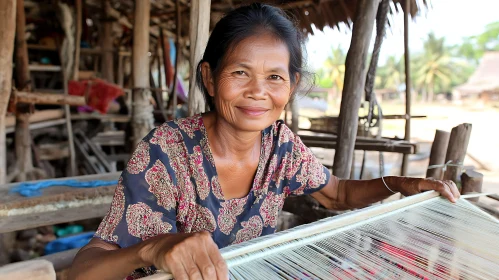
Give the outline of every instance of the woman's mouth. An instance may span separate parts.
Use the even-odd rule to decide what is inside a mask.
[[[270,110],[262,107],[243,106],[237,106],[238,109],[245,114],[251,116],[259,116],[265,114],[265,113]]]

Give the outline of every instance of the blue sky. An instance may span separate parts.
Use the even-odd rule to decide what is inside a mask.
[[[409,33],[410,31],[409,43],[411,52],[416,52],[422,49],[422,41],[426,38],[428,33],[432,31],[439,37],[446,37],[446,42],[451,45],[460,43],[462,38],[481,33],[487,24],[497,21],[499,21],[499,0],[430,0],[430,5],[428,9],[410,21]],[[346,26],[342,26],[341,30],[327,28],[322,32],[317,30],[314,36],[310,36],[307,43],[308,63],[310,67],[316,68],[321,66],[323,60],[327,57],[332,46],[340,45],[346,51],[349,47],[351,36],[351,32]],[[393,27],[389,30],[383,43],[382,50],[380,56],[380,62],[384,62],[388,55],[403,55],[403,32],[404,28],[403,23],[403,13],[393,16]],[[375,31],[372,37],[372,41],[374,41]]]

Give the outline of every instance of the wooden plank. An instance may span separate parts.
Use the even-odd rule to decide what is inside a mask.
[[[202,57],[208,41],[209,37],[210,12],[211,0],[192,0],[190,8],[190,55],[190,63],[189,90],[188,111],[190,116],[203,112],[206,110],[205,100],[202,92],[196,87],[196,72],[197,66]]]
[[[12,87],[12,61],[14,48],[15,32],[16,4],[15,0],[0,1],[0,183],[6,183],[6,173],[7,169],[6,164],[6,136],[5,132],[6,114]]]
[[[458,126],[454,127],[451,131],[448,147],[445,160],[446,163],[450,161],[453,164],[463,164],[472,130],[472,125],[468,123],[465,123]],[[461,172],[462,168],[452,166],[448,166],[444,174],[443,179],[447,180],[451,180],[458,184],[458,177]]]
[[[45,260],[50,262],[53,266],[55,271],[60,271],[65,269],[70,268],[74,258],[78,252],[81,248],[74,248],[76,249],[72,249],[60,252],[47,255],[36,258],[33,260]]]
[[[354,150],[374,151],[385,152],[390,152],[406,154],[415,154],[417,151],[415,144],[400,144],[388,145],[380,143],[368,143],[356,142],[354,146]],[[309,140],[303,140],[303,143],[308,147],[317,147],[333,149],[337,149],[337,141]]]
[[[435,136],[431,148],[429,163],[429,167],[433,165],[443,165],[445,162],[445,157],[447,152],[448,142],[449,144],[450,133],[445,131],[440,130],[436,130]],[[438,167],[436,168],[428,168],[426,174],[426,178],[442,179],[442,173],[443,167]]]
[[[79,96],[60,94],[43,93],[35,92],[28,92],[16,91],[15,94],[16,102],[20,103],[35,104],[61,105],[66,104],[72,106],[82,106],[86,105],[86,101],[84,96]]]
[[[338,129],[338,138],[333,167],[333,174],[340,178],[349,178],[358,124],[358,110],[364,90],[366,68],[365,68],[367,56],[377,10],[380,0],[361,0],[357,2],[359,6],[356,17],[354,21],[351,44],[346,60],[345,81],[343,90],[339,116],[340,122]]]
[[[65,119],[55,119],[57,120],[52,120],[39,122],[33,123],[29,125],[29,129],[32,130],[42,129],[48,127],[60,125],[67,123]],[[11,126],[6,128],[6,133],[12,133],[15,131],[15,127]]]
[[[51,109],[47,110],[44,110],[36,111],[31,115],[29,120],[31,124],[34,123],[45,121],[62,118],[64,115],[64,111],[60,109]],[[6,127],[14,127],[15,123],[15,117],[13,116],[8,116],[6,117],[6,121],[5,123]]]
[[[45,65],[31,64],[33,65],[29,65],[29,70],[33,72],[60,72],[62,68],[60,65]]]
[[[0,279],[19,279],[42,280],[56,280],[56,274],[53,265],[49,261],[43,260],[30,260],[28,261],[16,262],[0,267]]]

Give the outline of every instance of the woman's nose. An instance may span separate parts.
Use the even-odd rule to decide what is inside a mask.
[[[266,97],[266,90],[265,79],[253,78],[250,82],[249,87],[247,91],[248,97],[251,97],[261,99]]]

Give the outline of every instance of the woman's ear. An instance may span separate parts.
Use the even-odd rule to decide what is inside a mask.
[[[213,72],[212,74],[211,68],[208,62],[203,62],[201,65],[201,72],[203,80],[203,83],[208,92],[208,94],[212,97],[214,97],[215,90]]]

